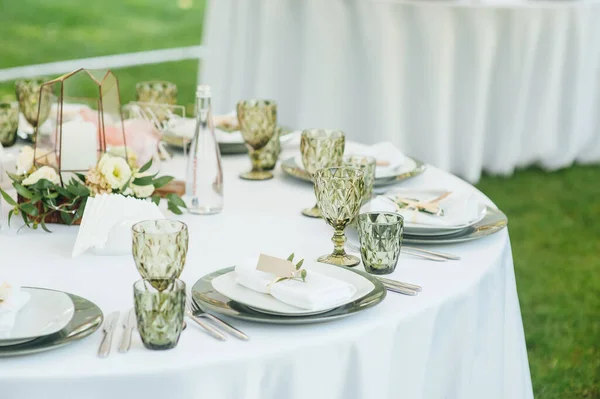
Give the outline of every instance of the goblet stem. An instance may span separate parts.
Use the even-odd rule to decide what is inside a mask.
[[[261,172],[263,171],[260,159],[260,151],[262,150],[253,150],[255,151],[250,151],[250,155],[252,166],[252,172]]]
[[[345,248],[346,237],[343,229],[335,229],[334,235],[333,236],[331,240],[334,244],[334,248],[333,255],[338,256],[342,256],[346,255]]]
[[[261,159],[261,150],[249,150],[249,155],[251,160],[252,166],[251,171],[243,173],[239,176],[243,179],[248,180],[265,180],[273,178],[273,174],[268,171],[263,169]]]

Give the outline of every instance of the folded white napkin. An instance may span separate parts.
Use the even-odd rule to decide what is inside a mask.
[[[95,254],[108,255],[124,255],[131,252],[131,226],[137,222],[144,220],[165,218],[158,206],[147,200],[113,194],[105,194],[88,198],[72,254],[73,259],[93,247]]]
[[[439,216],[411,209],[399,208],[391,198],[397,196],[419,200],[430,200],[435,198],[446,190],[418,190],[406,189],[404,190],[397,190],[384,196],[378,196],[367,203],[361,209],[361,213],[371,211],[382,211],[395,212],[401,214],[405,220],[405,224],[415,224],[448,227],[458,227],[467,225],[480,218],[484,209],[479,203],[473,193],[465,192],[453,192],[447,197],[438,203],[443,211],[443,215]]]
[[[378,163],[388,163],[385,165],[377,165],[376,170],[376,176],[380,177],[392,173],[406,162],[406,156],[390,142],[382,142],[372,145],[366,145],[350,142],[346,144],[345,155],[365,155],[372,156],[376,159]]]
[[[307,268],[306,282],[289,280],[273,283],[276,277],[272,274],[256,270],[258,258],[248,258],[238,264],[235,269],[237,283],[254,291],[270,295],[282,302],[298,308],[310,310],[334,307],[345,302],[355,294],[356,288],[351,284],[317,273]]]
[[[26,292],[21,291],[20,286],[5,282],[0,285],[0,332],[9,332],[14,326],[18,312],[26,305],[30,298],[30,294]]]

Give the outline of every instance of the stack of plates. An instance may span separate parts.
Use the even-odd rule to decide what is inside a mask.
[[[93,303],[78,296],[57,291],[39,288],[23,287],[22,290],[30,294],[30,300],[17,314],[14,327],[9,332],[5,332],[0,335],[0,357],[21,355],[40,352],[63,346],[92,334],[102,323],[103,315],[100,309]]]
[[[217,128],[216,131],[217,139],[221,153],[224,154],[238,154],[247,152],[246,146],[241,134],[238,130],[227,130]],[[191,140],[189,137],[195,127],[195,122],[192,118],[189,126],[191,127],[192,131],[181,129],[180,130],[166,131],[161,139],[169,145],[178,148],[183,149]],[[291,129],[281,126],[280,127],[280,141],[283,143],[290,138]],[[219,139],[224,137],[227,139]]]
[[[406,161],[397,168],[386,172],[385,174],[376,175],[374,183],[375,186],[383,186],[393,184],[417,176],[426,170],[426,165],[419,161],[409,157],[405,157]],[[282,170],[289,175],[298,179],[309,182],[313,182],[310,176],[306,171],[296,157],[291,157],[281,163]]]
[[[467,222],[458,224],[438,225],[416,223],[407,218],[404,221],[404,227],[403,242],[414,244],[447,244],[468,241],[484,237],[497,232],[507,225],[507,217],[500,210],[475,201],[469,201],[467,202],[475,208],[468,210],[469,214],[474,216]],[[420,200],[423,198],[416,198],[420,195],[430,198],[439,196],[445,190],[407,190],[414,194],[416,200]],[[397,208],[392,204],[392,209],[376,209],[381,210],[395,211]]]
[[[386,291],[381,282],[375,278],[363,272],[320,263],[314,263],[306,267],[307,271],[313,270],[321,274],[347,282],[355,286],[357,292],[345,302],[334,307],[309,311],[291,306],[281,302],[269,295],[256,292],[236,283],[234,267],[226,268],[210,274],[200,279],[192,289],[193,296],[203,310],[219,313],[228,316],[251,321],[278,324],[302,324],[322,322],[345,317],[376,305],[384,299]]]

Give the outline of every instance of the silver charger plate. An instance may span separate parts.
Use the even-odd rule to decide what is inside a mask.
[[[103,314],[98,306],[84,298],[72,294],[66,293],[73,302],[75,309],[73,317],[69,323],[61,330],[55,333],[48,335],[20,344],[0,347],[0,357],[4,357],[24,355],[42,352],[61,347],[86,337],[95,332],[101,325],[103,321]]]
[[[419,175],[425,171],[427,166],[420,161],[410,158],[415,163],[415,167],[408,171],[402,172],[396,175],[377,178],[375,178],[374,186],[378,187],[393,184]],[[289,175],[304,181],[312,182],[312,180],[307,172],[296,164],[294,157],[290,157],[281,163],[282,170]]]
[[[364,272],[348,268],[347,270],[356,273],[369,280],[374,286],[373,290],[365,296],[347,304],[326,312],[313,315],[289,317],[259,312],[247,306],[232,300],[213,289],[212,284],[213,279],[234,270],[233,266],[209,274],[198,280],[192,288],[192,295],[203,311],[218,313],[227,316],[248,321],[275,324],[305,324],[325,322],[349,316],[356,313],[374,306],[381,302],[386,297],[386,289],[378,279]]]
[[[450,244],[463,242],[478,239],[495,233],[507,226],[508,220],[505,214],[498,209],[487,206],[485,216],[478,222],[459,231],[452,234],[443,235],[413,236],[404,233],[403,239],[403,243],[412,244]]]

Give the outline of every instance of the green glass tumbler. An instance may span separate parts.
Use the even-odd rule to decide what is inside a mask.
[[[19,121],[19,112],[18,103],[14,102],[10,103],[4,103],[0,103],[0,142],[3,147],[9,147],[15,144],[16,140]]]
[[[335,167],[318,170],[314,175],[315,185],[315,192],[319,208],[325,221],[334,228],[334,234],[332,240],[335,249],[332,254],[322,256],[318,258],[319,262],[332,264],[340,266],[354,266],[360,263],[359,257],[347,254],[344,249],[346,238],[344,231],[346,227],[358,214],[362,201],[364,186],[364,174],[360,169],[347,167]]]
[[[402,239],[404,218],[401,215],[389,212],[369,212],[358,215],[358,231],[360,242],[360,248],[361,256],[365,270],[369,273],[374,274],[387,274],[392,273],[395,269],[400,255]]]
[[[314,181],[314,175],[317,170],[337,166],[341,166],[343,162],[343,155],[345,147],[345,136],[343,132],[338,130],[324,129],[308,129],[301,132],[301,137],[300,150],[304,167],[306,171]],[[318,218],[322,217],[321,212],[317,204],[311,208],[307,208],[302,211],[302,214],[309,217]]]
[[[375,157],[362,155],[350,155],[344,157],[344,165],[361,169],[364,174],[364,179],[365,183],[363,197],[363,204],[369,201],[373,193],[374,182],[375,180],[376,161]]]
[[[156,289],[152,283],[143,279],[134,283],[134,302],[139,334],[145,347],[154,350],[164,350],[173,348],[177,345],[183,325],[185,310],[186,288],[185,283],[177,279],[166,281],[162,290]]]
[[[161,290],[168,281],[178,278],[182,272],[186,261],[189,237],[187,225],[178,221],[161,219],[142,221],[132,226],[132,253],[137,268],[142,278],[148,280],[157,289]]]
[[[273,178],[273,174],[269,171],[263,169],[261,158],[263,151],[275,134],[277,123],[277,105],[274,101],[268,100],[259,100],[254,99],[239,101],[236,107],[240,130],[249,152],[252,165],[251,171],[240,174],[240,178],[247,180],[265,180]]]

